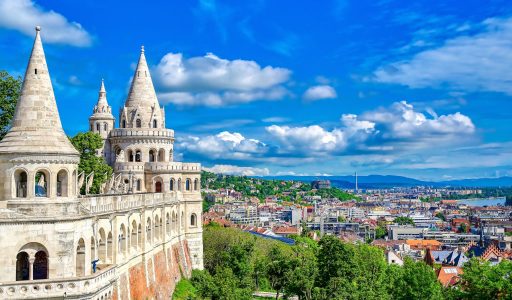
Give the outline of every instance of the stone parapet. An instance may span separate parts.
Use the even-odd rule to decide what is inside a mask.
[[[193,173],[197,173],[201,171],[201,167],[200,163],[194,163],[172,162],[151,162],[145,164],[145,169],[152,172],[174,172]]]
[[[138,137],[144,138],[153,137],[165,137],[174,138],[174,130],[170,129],[163,128],[153,129],[148,129],[126,128],[117,128],[112,130],[110,136],[111,138]]]

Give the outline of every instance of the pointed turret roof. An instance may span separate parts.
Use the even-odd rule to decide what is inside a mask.
[[[98,101],[93,110],[93,114],[90,118],[103,118],[107,117],[112,119],[114,118],[111,112],[111,108],[108,103],[106,95],[106,91],[104,83],[104,82],[103,78],[101,81],[101,85],[99,91]]]
[[[132,81],[129,93],[125,103],[125,107],[135,107],[139,106],[148,107],[159,106],[155,91],[146,60],[144,52],[144,46],[142,46],[138,63]]]
[[[0,153],[36,153],[40,155],[51,154],[78,155],[78,151],[73,147],[62,128],[43,48],[40,35],[40,26],[36,27],[36,35],[32,51],[24,78],[20,97],[18,100],[14,117],[12,121],[11,128],[4,138],[0,143]]]

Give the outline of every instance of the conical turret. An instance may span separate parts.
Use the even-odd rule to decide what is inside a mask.
[[[133,77],[130,89],[129,94],[125,103],[125,107],[135,107],[139,106],[148,107],[159,106],[155,91],[146,60],[144,52],[144,46],[142,46],[138,63],[136,70]]]
[[[12,127],[4,138],[0,143],[0,153],[25,153],[78,155],[78,151],[72,146],[62,127],[47,65],[40,35],[40,27],[36,27],[36,35],[32,51],[24,78],[21,94],[18,100],[14,117],[12,121]]]
[[[105,87],[104,80],[102,79],[98,97],[98,101],[93,110],[93,114],[89,118],[90,129],[91,131],[99,134],[105,140],[108,136],[110,132],[114,127],[114,123],[115,119],[111,112],[111,108],[108,103],[106,95],[106,91]]]

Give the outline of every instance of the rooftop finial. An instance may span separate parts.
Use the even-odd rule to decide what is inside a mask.
[[[142,45],[141,48],[141,53],[144,53],[144,45]]]
[[[42,29],[41,28],[40,26],[36,26],[35,28],[36,32],[38,32]]]

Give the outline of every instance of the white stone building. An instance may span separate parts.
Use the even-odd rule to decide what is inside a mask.
[[[2,251],[0,258],[0,299],[66,298],[77,299],[118,299],[169,298],[179,277],[189,275],[192,268],[203,269],[200,180],[200,164],[173,162],[174,131],[165,127],[165,113],[159,105],[142,48],[139,61],[126,102],[120,113],[120,128],[114,128],[115,120],[107,101],[105,88],[102,81],[98,102],[89,121],[91,130],[100,134],[105,141],[104,148],[100,153],[114,169],[114,174],[121,177],[127,189],[122,193],[80,196],[77,178],[79,154],[71,144],[62,128],[40,36],[40,29],[36,27],[36,35],[11,129],[0,143],[0,243]]]

